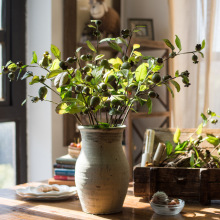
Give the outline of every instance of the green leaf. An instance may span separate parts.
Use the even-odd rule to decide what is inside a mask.
[[[92,43],[88,40],[86,41],[88,48],[89,46],[90,50],[94,51],[96,53],[98,52],[96,50]]]
[[[98,43],[102,43],[107,41],[116,40],[116,38],[105,38],[99,41],[101,42]]]
[[[195,151],[197,159],[199,158],[199,156],[198,152],[194,146],[193,149]]]
[[[11,60],[7,62],[5,66],[6,67],[7,67],[13,63]]]
[[[109,115],[118,115],[122,114],[122,112],[114,108],[113,108],[109,111]]]
[[[174,98],[174,94],[173,91],[168,83],[165,83],[166,86],[169,92],[171,93],[173,98]]]
[[[76,49],[77,54],[82,48],[83,47],[80,47]]]
[[[59,62],[60,62],[59,59],[55,59],[53,62],[51,68],[50,66],[50,71],[60,69]]]
[[[27,99],[26,99],[22,102],[21,106],[23,106],[27,101]]]
[[[21,80],[23,80],[29,77],[33,76],[33,72],[29,71],[28,71],[22,76]]]
[[[177,128],[174,135],[173,139],[174,143],[178,143],[179,141],[179,140],[181,133],[180,129],[177,127]]]
[[[192,153],[190,160],[190,165],[193,169],[194,166],[194,162],[195,164],[194,159],[194,153]]]
[[[9,70],[13,68],[17,68],[17,65],[14,63],[12,63],[8,66]]]
[[[166,148],[166,153],[168,157],[172,152],[173,150],[173,144],[172,146],[171,142],[167,141],[165,142]]]
[[[95,57],[95,61],[96,61],[103,58],[105,55],[101,54],[100,54]]]
[[[176,37],[175,41],[177,48],[178,46],[179,52],[182,50],[181,42],[178,36],[176,35],[175,35]]]
[[[178,77],[179,75],[179,71],[178,69],[175,73],[175,77]]]
[[[133,46],[133,50],[140,48],[140,45],[138,44],[134,44]]]
[[[151,114],[152,112],[152,100],[149,98],[148,98],[146,103],[148,108],[148,114]]]
[[[203,127],[203,123],[201,123],[198,127],[197,131],[196,132],[199,136],[202,132]]]
[[[163,39],[163,40],[167,46],[173,50],[175,49],[175,48],[171,42],[167,39]]]
[[[80,71],[78,69],[75,74],[75,78],[77,82],[82,82],[82,75]]]
[[[121,37],[117,37],[115,40],[116,43],[118,44],[122,44],[122,43],[126,45],[127,47],[128,45],[126,41],[126,40]]]
[[[215,146],[219,145],[220,141],[219,138],[212,136],[208,135],[208,137],[206,139],[209,143]]]
[[[207,123],[207,117],[202,113],[201,112],[201,116],[203,120],[203,128]]]
[[[172,80],[169,81],[175,86],[175,87],[178,93],[180,90],[180,86],[176,81]]]
[[[101,81],[104,67],[100,66],[92,70],[91,74],[94,78],[94,80],[93,78],[91,82],[94,84],[97,84]]]
[[[53,70],[48,73],[46,77],[48,79],[52,78],[56,76],[60,73],[65,72],[63,70],[59,69],[55,70]]]
[[[201,50],[204,49],[205,45],[205,40],[202,41]]]
[[[215,112],[211,112],[211,117],[215,117],[216,115],[216,113]]]
[[[61,52],[60,51],[55,45],[51,44],[51,51],[56,58],[60,60],[61,60]]]
[[[199,52],[202,58],[204,58],[204,54],[201,52]]]
[[[31,85],[32,85],[39,82],[39,76],[35,76],[33,77],[31,82],[28,83]]]
[[[137,82],[141,81],[145,79],[147,75],[147,68],[148,70],[147,65],[146,63],[143,63],[136,69],[135,74],[136,80]]]
[[[89,24],[88,27],[96,29],[97,28],[93,25]]]
[[[182,142],[184,143],[178,144],[175,148],[175,153],[177,151],[181,151],[185,150],[185,149],[187,146],[189,142],[187,141]]]
[[[68,101],[67,103],[65,102],[60,103],[56,108],[55,111],[59,114],[64,114],[68,113],[71,114],[75,114],[81,112],[84,108],[85,107],[84,103],[78,100],[75,102],[70,102]],[[72,104],[69,104],[70,103]]]
[[[113,49],[119,52],[123,53],[122,49],[117,43],[109,41],[107,41],[108,45]]]
[[[24,65],[20,68],[17,78],[18,81],[20,77],[20,75],[22,72],[28,65]]]
[[[37,63],[37,59],[38,61],[36,53],[34,50],[32,53],[32,59],[31,64]]]
[[[163,64],[161,65],[156,65],[152,68],[152,72],[157,72],[162,69],[164,65]]]

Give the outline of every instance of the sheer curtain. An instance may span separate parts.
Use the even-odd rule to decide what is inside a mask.
[[[172,104],[173,110],[173,121],[172,126],[175,127],[177,126],[182,128],[197,127],[198,123],[200,123],[200,112],[206,112],[208,107],[220,115],[220,1],[212,0],[177,0],[179,1],[169,0],[172,34],[172,36],[178,35],[181,40],[184,51],[182,52],[194,50],[195,45],[202,42],[203,39],[207,40],[204,52],[205,58],[199,58],[199,64],[193,64],[191,57],[193,55],[184,55],[176,57],[171,64],[173,70],[178,70],[181,72],[187,69],[190,73],[190,80],[191,86],[187,88],[182,86],[180,93],[176,93]]]

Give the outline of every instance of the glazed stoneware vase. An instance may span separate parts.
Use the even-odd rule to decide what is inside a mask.
[[[84,212],[94,214],[107,214],[116,213],[122,211],[123,204],[127,191],[129,180],[129,168],[128,163],[122,148],[122,137],[125,126],[115,127],[117,128],[97,129],[87,126],[78,126],[81,133],[82,141],[82,149],[76,163],[75,180],[78,193],[81,205]]]

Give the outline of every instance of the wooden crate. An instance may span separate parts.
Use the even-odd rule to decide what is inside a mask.
[[[145,197],[149,202],[155,192],[160,191],[164,191],[170,197],[176,198],[180,198],[186,201],[195,201],[199,202],[204,205],[210,204],[211,200],[220,200],[220,169],[213,169],[181,168],[174,168],[152,167],[151,168],[145,167],[136,167],[134,170],[134,196]]]

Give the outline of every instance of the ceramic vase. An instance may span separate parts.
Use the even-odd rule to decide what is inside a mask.
[[[123,204],[127,191],[129,180],[129,168],[128,163],[122,148],[122,137],[125,126],[115,127],[117,128],[98,129],[87,126],[79,126],[82,140],[82,148],[76,163],[75,172],[75,181],[81,205],[84,212],[94,214],[108,214],[120,212],[122,209]]]

